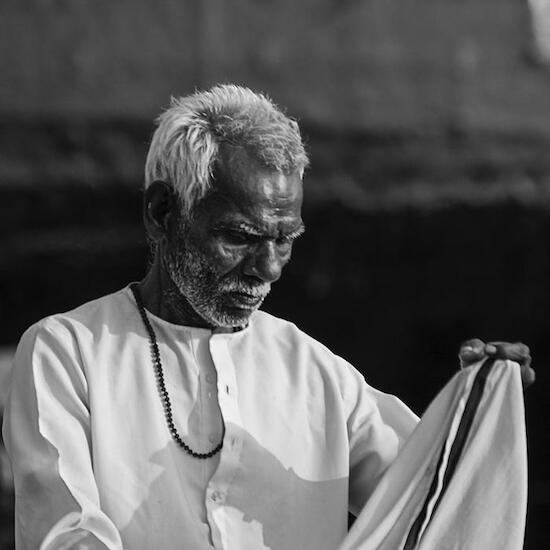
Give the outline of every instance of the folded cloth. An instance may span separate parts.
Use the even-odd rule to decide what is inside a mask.
[[[457,373],[432,402],[396,459],[382,477],[339,550],[518,550],[523,548],[527,495],[527,468],[524,408],[520,371],[514,362],[489,359]]]

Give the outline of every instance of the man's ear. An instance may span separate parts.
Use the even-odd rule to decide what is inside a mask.
[[[170,219],[173,211],[175,198],[175,194],[172,189],[166,182],[160,181],[153,181],[147,188],[144,193],[143,208],[143,218],[145,227],[148,234],[151,239],[158,243],[164,238],[168,236]]]

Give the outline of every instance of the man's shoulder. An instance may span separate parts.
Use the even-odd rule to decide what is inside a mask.
[[[91,330],[96,327],[107,326],[117,319],[127,315],[127,310],[131,308],[132,304],[129,294],[130,290],[126,287],[115,292],[89,301],[71,310],[59,313],[52,314],[43,318],[29,327],[24,336],[30,333],[35,333],[44,331],[53,333],[77,330]]]
[[[337,356],[325,345],[308,334],[292,322],[260,310],[255,313],[253,319],[253,325],[254,335],[263,334],[272,341],[279,342],[286,345],[295,346],[306,347],[331,357],[342,359]]]
[[[262,310],[258,310],[253,315],[252,320],[253,330],[258,331],[283,332],[295,334],[297,337],[307,339],[313,339],[303,331],[294,323],[290,321],[274,315]]]
[[[307,373],[306,378],[318,375],[325,381],[330,380],[337,386],[347,390],[342,389],[343,394],[351,387],[356,388],[362,387],[364,380],[363,375],[345,359],[299,328],[294,323],[262,311],[258,311],[253,315],[249,340],[257,352],[269,359],[266,363],[272,361],[279,368],[286,365],[295,374],[300,372]]]

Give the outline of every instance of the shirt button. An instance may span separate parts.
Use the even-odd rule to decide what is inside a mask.
[[[211,496],[211,500],[215,502],[219,502],[223,501],[224,497],[224,495],[222,492],[218,491],[214,491]]]
[[[215,377],[212,373],[208,373],[207,375],[206,373],[205,379],[207,382],[211,384],[215,382]]]

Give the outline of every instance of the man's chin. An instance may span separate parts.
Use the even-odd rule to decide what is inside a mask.
[[[261,305],[265,296],[259,297],[255,297],[234,292],[229,292],[218,296],[217,300],[206,301],[196,300],[189,300],[189,302],[197,314],[208,324],[213,327],[222,328],[237,328],[247,326],[251,316]]]
[[[254,307],[246,306],[232,306],[224,307],[222,311],[216,312],[216,314],[209,315],[211,323],[220,328],[240,328],[248,325],[249,320],[252,314],[258,309],[259,305]]]

